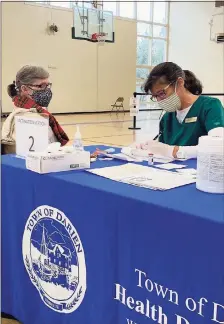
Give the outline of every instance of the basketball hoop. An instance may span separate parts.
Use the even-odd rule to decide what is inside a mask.
[[[94,41],[98,42],[98,45],[104,45],[106,40],[106,35],[108,34],[101,32],[103,33],[96,33],[92,34],[91,40],[92,39]]]
[[[101,7],[103,7],[103,1],[92,1],[92,4],[93,8],[98,9]]]
[[[105,44],[106,36],[107,35],[100,35],[97,37],[98,45],[104,45]]]

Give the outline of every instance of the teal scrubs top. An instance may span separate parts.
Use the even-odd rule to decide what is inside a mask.
[[[193,146],[198,145],[198,141],[200,136],[207,135],[209,131],[215,128],[220,127],[224,127],[224,108],[221,103],[218,99],[205,96],[199,96],[190,109],[182,123],[179,122],[176,116],[176,112],[165,113],[161,120],[160,125],[160,134],[159,141],[166,144],[170,145],[183,146]]]

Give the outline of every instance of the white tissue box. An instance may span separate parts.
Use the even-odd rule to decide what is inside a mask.
[[[43,152],[37,152],[29,153],[26,158],[26,168],[30,170],[41,174],[55,172],[86,169],[90,168],[90,152],[84,151],[74,151],[69,153],[63,152],[56,152],[51,153]]]

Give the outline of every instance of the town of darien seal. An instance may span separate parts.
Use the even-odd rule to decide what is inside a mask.
[[[38,290],[42,300],[47,306],[55,311],[63,313],[70,313],[76,310],[81,304],[85,294],[86,288],[86,273],[85,258],[82,243],[76,230],[72,224],[62,211],[52,207],[44,205],[37,208],[30,214],[25,227],[23,238],[23,260],[31,281]]]

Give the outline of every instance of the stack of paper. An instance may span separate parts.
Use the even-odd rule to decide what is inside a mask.
[[[131,156],[121,153],[108,153],[108,150],[99,150],[100,156],[106,157],[106,158],[110,159],[114,159],[130,162],[140,162],[144,161],[142,159],[137,157]]]
[[[140,158],[132,156],[133,157],[129,156],[128,156],[122,153],[116,153],[114,154],[107,154],[107,156],[109,156],[115,159],[126,161],[131,162],[141,162],[144,161]]]
[[[166,190],[171,189],[196,182],[193,176],[188,174],[187,175],[175,172],[164,170],[159,170],[154,168],[130,163],[129,163],[124,165],[88,170],[88,172],[116,181],[126,183],[137,186],[155,190]]]
[[[148,157],[149,153],[147,150],[136,149],[129,147],[123,147],[121,151],[123,155],[125,155],[129,156],[133,158],[139,159],[142,161],[148,161]],[[159,163],[168,163],[174,161],[174,158],[170,158],[159,155],[154,155],[154,162]]]
[[[187,167],[187,165],[171,163],[168,163],[164,164],[160,164],[155,166],[155,167],[168,170],[179,169],[181,169]]]

